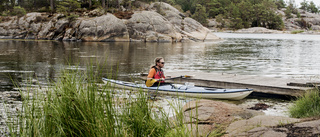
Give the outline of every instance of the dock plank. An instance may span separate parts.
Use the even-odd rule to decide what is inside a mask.
[[[174,80],[177,82],[182,82],[180,83],[189,82],[195,83],[195,85],[212,87],[223,88],[252,88],[256,92],[284,95],[296,96],[300,95],[307,90],[313,88],[309,86],[304,87],[292,85],[288,85],[288,83],[318,83],[320,82],[297,79],[275,78],[259,76],[247,75],[241,75],[222,73],[211,73],[201,72],[183,71],[178,72],[168,72],[165,74],[172,77],[185,76],[183,75],[193,76],[190,78],[181,78]]]

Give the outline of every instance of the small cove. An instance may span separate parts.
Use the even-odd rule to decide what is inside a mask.
[[[164,57],[166,61],[165,72],[185,71],[185,70],[210,72],[227,73],[242,75],[255,75],[260,76],[305,79],[320,79],[320,64],[318,61],[320,57],[319,52],[320,48],[318,45],[320,39],[318,35],[266,34],[247,34],[215,33],[225,41],[216,42],[194,43],[138,43],[118,42],[114,43],[96,42],[71,42],[49,41],[30,41],[0,40],[0,89],[1,93],[15,91],[14,85],[10,79],[14,79],[22,85],[27,85],[26,79],[32,79],[34,84],[47,85],[48,81],[52,81],[59,77],[59,71],[63,68],[73,69],[78,67],[82,69],[86,68],[87,62],[94,60],[93,66],[103,66],[105,59],[108,67],[102,72],[104,77],[112,74],[119,79],[130,81],[135,81],[140,79],[135,77],[141,73],[146,73],[152,64],[154,58],[158,56]],[[290,101],[284,100],[249,97],[241,101],[233,102],[247,108],[257,103],[264,103],[271,106],[264,112],[268,115],[274,115],[287,116],[286,111]],[[181,100],[185,103],[193,99],[181,99],[174,97],[162,96],[158,103],[163,106],[163,109],[168,109],[169,106],[165,100]]]

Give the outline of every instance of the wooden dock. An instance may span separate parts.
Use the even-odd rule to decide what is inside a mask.
[[[316,83],[316,81],[310,81],[295,79],[274,78],[258,76],[242,75],[231,74],[221,73],[212,73],[198,72],[184,71],[182,72],[166,72],[165,74],[168,79],[171,75],[171,78],[182,76],[190,76],[188,77],[177,78],[170,82],[183,83],[187,83],[185,82],[193,83],[198,86],[214,87],[219,88],[248,88],[252,89],[256,92],[271,94],[285,95],[292,96],[298,96],[307,90],[312,88],[312,83]]]

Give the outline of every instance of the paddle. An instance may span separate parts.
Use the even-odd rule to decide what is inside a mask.
[[[156,79],[148,79],[146,82],[146,86],[149,87],[150,87],[155,83],[159,81]],[[180,76],[167,79],[165,80],[169,80],[179,78],[186,77],[190,77],[192,76],[185,75],[184,76]]]
[[[146,86],[149,87],[151,87],[154,83],[158,81],[159,80],[153,79],[148,79],[146,82]]]

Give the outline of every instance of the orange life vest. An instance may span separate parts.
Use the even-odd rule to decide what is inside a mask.
[[[156,71],[156,73],[153,78],[156,79],[165,78],[163,71],[161,68],[159,70],[157,67],[153,67]],[[164,83],[164,81],[160,81],[160,83]]]

